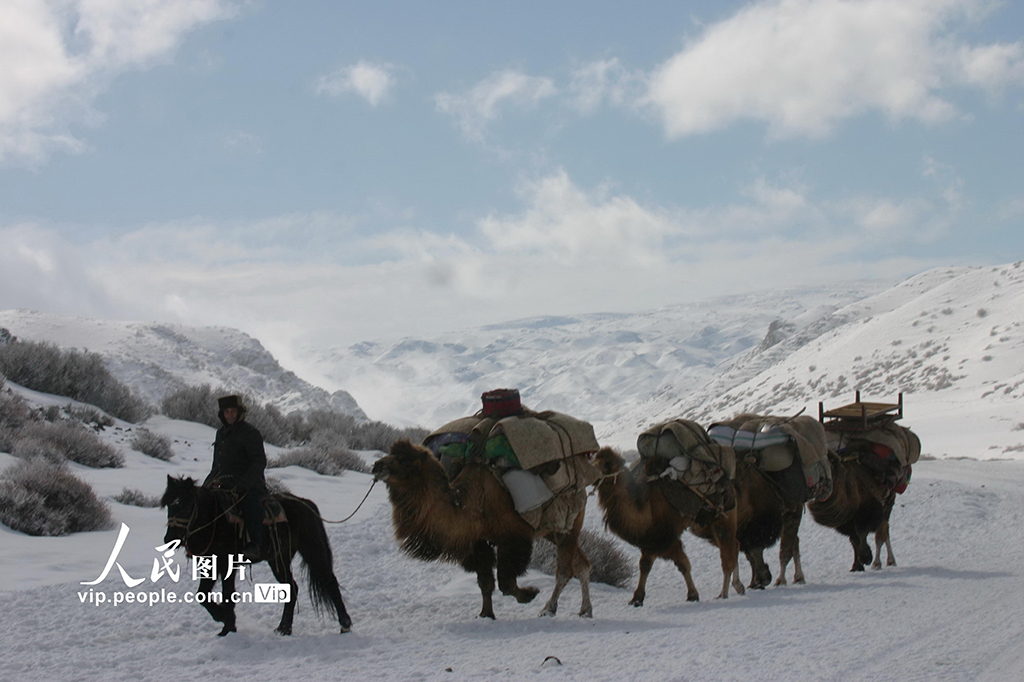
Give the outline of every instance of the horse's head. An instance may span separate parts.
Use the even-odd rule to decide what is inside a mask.
[[[405,439],[394,442],[390,449],[390,454],[384,456],[376,461],[372,469],[374,479],[388,483],[395,480],[426,479],[433,469],[441,470],[441,465],[427,448],[413,444]]]
[[[625,459],[614,450],[608,447],[604,447],[594,456],[594,463],[602,475],[608,476],[616,473],[623,469],[625,465]]]
[[[160,503],[161,508],[166,507],[168,512],[167,530],[164,541],[166,543],[176,539],[184,541],[189,522],[195,514],[197,501],[197,488],[192,478],[175,478],[167,475],[167,487]]]

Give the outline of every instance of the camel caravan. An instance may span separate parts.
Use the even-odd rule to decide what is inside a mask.
[[[763,554],[778,541],[780,570],[774,585],[786,585],[788,564],[794,564],[793,582],[804,583],[798,532],[806,505],[815,521],[848,537],[854,549],[853,571],[862,571],[867,563],[880,570],[882,544],[887,548],[887,566],[896,565],[889,537],[889,519],[897,495],[905,491],[922,446],[915,433],[895,422],[903,417],[902,393],[896,404],[861,402],[859,390],[854,403],[812,417],[742,414],[706,427],[683,417],[654,425],[637,436],[638,458],[629,464],[620,452],[599,446],[591,424],[555,411],[535,412],[523,406],[515,388],[484,393],[480,412],[448,423],[429,434],[421,445],[399,440],[373,467],[373,477],[387,486],[395,535],[403,551],[421,560],[455,562],[476,576],[482,599],[481,617],[494,618],[493,595],[496,580],[499,591],[525,604],[537,597],[538,589],[517,584],[529,565],[535,539],[544,538],[556,546],[555,586],[540,615],[555,616],[560,594],[573,577],[579,579],[582,595],[579,616],[593,616],[589,591],[590,563],[579,544],[589,488],[596,492],[607,530],[640,550],[638,583],[629,603],[638,607],[644,605],[647,578],[656,558],[671,560],[684,577],[688,601],[700,600],[681,537],[687,529],[719,550],[722,572],[721,599],[745,591],[739,568],[739,552],[744,554],[752,572],[748,588],[764,589],[773,578]],[[875,554],[866,540],[874,532]]]

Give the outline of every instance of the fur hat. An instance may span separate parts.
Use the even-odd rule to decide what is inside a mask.
[[[243,413],[246,409],[240,396],[236,395],[229,395],[218,398],[218,407],[222,413],[225,409],[234,408]]]

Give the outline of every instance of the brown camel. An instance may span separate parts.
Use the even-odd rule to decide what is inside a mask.
[[[597,486],[599,502],[604,512],[605,524],[614,534],[642,550],[639,565],[640,573],[637,587],[629,603],[637,607],[642,606],[645,598],[647,578],[655,559],[662,558],[672,561],[681,573],[687,585],[687,601],[699,601],[699,594],[692,579],[690,562],[685,553],[681,539],[683,532],[694,523],[694,519],[683,515],[665,497],[663,485],[684,485],[674,481],[637,481],[621,456],[610,448],[602,448],[595,457],[595,463],[602,476]],[[723,574],[723,586],[718,598],[727,598],[731,580],[736,593],[743,594],[744,590],[738,571],[738,556],[739,546],[735,536],[735,509],[720,515],[705,526],[708,538],[719,547]]]
[[[592,617],[592,607],[589,592],[590,563],[578,543],[584,515],[581,509],[569,533],[538,532],[516,512],[510,493],[488,468],[472,462],[467,464],[453,481],[449,481],[441,465],[428,449],[403,440],[393,444],[390,453],[376,462],[373,468],[375,480],[385,481],[393,510],[392,518],[396,537],[405,552],[421,560],[458,562],[466,571],[476,573],[483,601],[480,617],[495,618],[492,600],[497,570],[497,584],[502,594],[514,596],[519,603],[529,603],[539,592],[534,587],[519,588],[516,578],[525,573],[530,561],[534,538],[545,537],[557,546],[555,587],[540,616],[552,616],[556,614],[559,595],[572,577],[580,579],[582,595],[580,616]]]
[[[756,465],[738,457],[734,482],[736,494],[736,538],[751,567],[752,575],[749,587],[753,589],[762,589],[771,583],[771,572],[763,557],[763,551],[780,541],[780,574],[775,584],[779,586],[787,584],[786,573],[789,562],[794,561],[794,582],[802,585],[805,581],[800,559],[798,532],[804,508],[803,500],[790,495]],[[707,531],[701,527],[694,527],[693,532],[701,537],[706,537]]]
[[[881,477],[862,464],[857,454],[841,457],[833,452],[828,452],[833,474],[833,490],[831,495],[823,501],[810,503],[808,507],[815,521],[825,526],[833,528],[849,538],[854,551],[854,560],[851,571],[864,571],[864,565],[870,563],[874,569],[881,569],[881,546],[886,545],[888,566],[896,565],[889,537],[889,519],[895,500],[896,490],[886,485]],[[873,562],[871,549],[867,541],[867,534],[874,532],[876,548]]]

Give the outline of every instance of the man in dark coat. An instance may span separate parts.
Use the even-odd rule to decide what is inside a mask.
[[[216,433],[212,470],[203,485],[211,485],[216,483],[217,487],[234,489],[240,497],[239,505],[250,540],[243,551],[245,557],[251,561],[259,560],[263,537],[263,510],[259,500],[267,492],[264,472],[267,462],[262,435],[255,427],[245,422],[246,408],[240,397],[235,394],[218,398],[219,418],[223,425]]]

